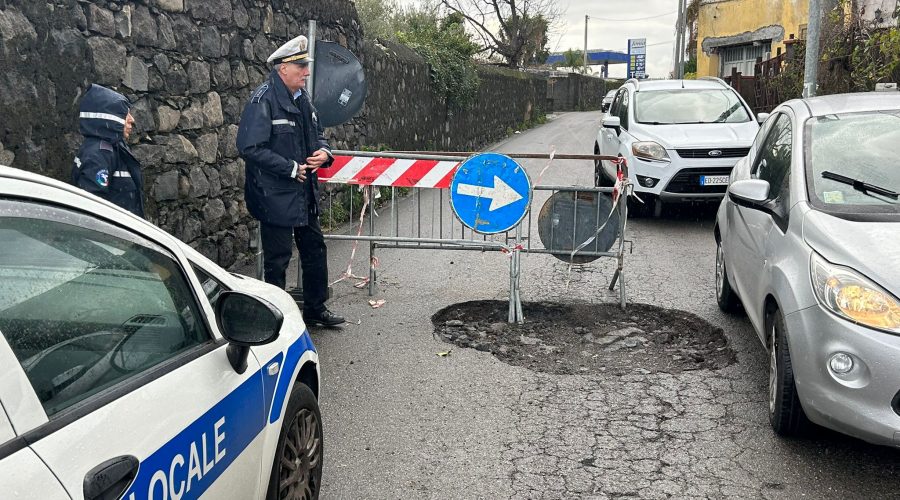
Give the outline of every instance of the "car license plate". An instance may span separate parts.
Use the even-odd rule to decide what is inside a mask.
[[[700,176],[700,185],[707,186],[728,185],[730,176],[726,175],[717,175],[715,176]]]

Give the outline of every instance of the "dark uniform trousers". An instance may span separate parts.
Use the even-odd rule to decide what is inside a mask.
[[[302,274],[303,304],[304,312],[319,313],[325,309],[324,304],[327,298],[327,249],[315,209],[310,207],[308,225],[293,228],[276,226],[261,223],[261,235],[264,258],[264,274],[266,282],[284,289],[286,284],[286,270],[292,255],[292,237],[298,249]]]

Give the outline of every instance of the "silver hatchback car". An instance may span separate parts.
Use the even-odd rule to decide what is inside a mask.
[[[789,101],[776,108],[760,130],[748,155],[734,167],[727,195],[719,207],[715,228],[717,245],[716,292],[720,308],[730,312],[740,302],[769,354],[769,416],[776,433],[787,436],[799,434],[810,422],[878,444],[900,447],[900,220],[900,91],[837,95]]]

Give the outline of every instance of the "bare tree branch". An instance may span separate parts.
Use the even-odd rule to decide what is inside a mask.
[[[556,0],[440,0],[442,5],[451,11],[460,15],[467,21],[470,28],[476,32],[486,47],[490,47],[491,53],[501,56],[507,66],[518,67],[529,61],[541,59],[547,52],[546,45],[550,28],[555,25],[560,17],[560,11],[556,5]]]

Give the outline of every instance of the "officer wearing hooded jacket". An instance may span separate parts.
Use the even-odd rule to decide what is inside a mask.
[[[313,60],[308,51],[308,42],[305,36],[298,36],[281,46],[266,61],[274,66],[268,79],[254,91],[242,114],[237,137],[237,147],[246,165],[245,196],[249,212],[259,220],[263,251],[265,281],[282,288],[286,285],[285,273],[292,254],[292,238],[298,249],[302,266],[304,318],[308,325],[337,326],[346,320],[327,309],[327,251],[319,221],[317,168],[331,164],[333,159],[305,87],[310,72],[309,63]]]
[[[107,88],[93,84],[81,101],[79,123],[84,140],[74,161],[71,176],[72,184],[109,201],[139,216],[144,218],[143,189],[143,179],[140,165],[125,142],[133,128],[134,120],[130,112],[131,104],[125,96]]]

